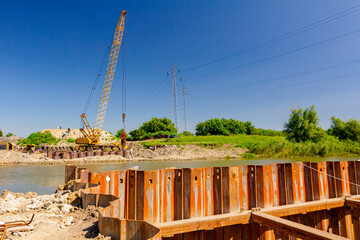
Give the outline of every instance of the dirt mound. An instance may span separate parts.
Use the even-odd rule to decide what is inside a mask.
[[[48,131],[55,137],[62,140],[64,133],[65,135],[64,139],[66,139],[70,138],[74,139],[82,137],[82,134],[80,130],[78,129],[71,129],[69,134],[67,129],[44,129],[39,132],[43,133],[47,131]],[[102,130],[100,135],[100,139],[101,143],[107,143],[112,141],[113,136],[111,133],[104,130]]]

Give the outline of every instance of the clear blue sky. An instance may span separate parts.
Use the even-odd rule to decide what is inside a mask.
[[[182,70],[179,74],[189,91],[188,106],[188,129],[193,132],[197,123],[213,117],[224,117],[253,122],[256,127],[281,130],[289,115],[291,107],[308,107],[315,104],[323,128],[329,128],[329,117],[336,116],[344,119],[360,118],[360,80],[360,47],[360,7],[356,7],[344,16],[336,14],[356,6],[358,1],[301,0],[263,1],[156,1],[35,1],[3,1],[0,10],[0,56],[1,108],[0,127],[22,137],[45,128],[55,128],[58,124],[65,128],[79,128],[80,117],[108,44],[112,37],[120,12],[124,9],[128,11],[126,22],[127,64],[127,131],[136,128],[152,117],[169,117],[170,107],[170,79],[166,74],[173,62]],[[104,129],[114,132],[122,127],[121,116],[121,96],[122,56],[120,56],[104,125]],[[94,123],[103,78],[103,74],[87,115],[91,123]],[[292,36],[284,35],[335,15],[339,18]],[[194,67],[230,56],[225,59],[190,70]],[[280,36],[286,36],[281,41],[267,42]],[[252,48],[266,41],[266,46]],[[251,48],[246,53],[230,55]],[[183,99],[179,93],[179,103]]]

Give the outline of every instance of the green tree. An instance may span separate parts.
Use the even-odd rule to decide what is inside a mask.
[[[139,129],[141,129],[145,131],[147,133],[154,133],[162,131],[167,132],[177,133],[177,130],[174,123],[169,119],[165,117],[163,118],[155,118],[157,117],[153,118],[149,121],[144,123],[143,124]]]
[[[304,110],[302,108],[296,109],[291,109],[291,113],[288,122],[284,124],[285,131],[289,140],[294,140],[297,142],[302,142],[309,141],[318,142],[326,138],[326,132],[318,126],[319,122],[319,118],[317,117],[317,113],[315,110],[314,106],[309,107]]]
[[[241,134],[250,134],[254,131],[254,127],[250,121],[245,122],[245,123],[241,121],[233,119],[229,119],[221,118],[223,119],[214,118],[212,119],[206,120],[205,122],[201,122],[196,125],[196,135],[220,135]]]
[[[179,135],[188,136],[194,136],[194,134],[188,131],[184,131]]]
[[[230,134],[241,134],[246,133],[246,125],[241,121],[233,119],[226,119],[224,118],[222,119],[224,128],[229,131]]]
[[[334,117],[332,117],[331,120],[332,123],[328,132],[332,135],[337,137],[342,140],[348,139],[354,141],[360,141],[360,123],[358,120],[354,119],[350,119],[346,122],[341,120],[341,119]]]
[[[129,132],[129,136],[130,135],[132,140],[138,140],[150,138],[159,138],[164,137],[178,133],[174,123],[169,119],[165,117],[163,118],[153,118],[149,121],[148,122],[144,122],[139,128]]]
[[[5,136],[8,137],[14,136],[14,134],[13,133],[9,133]]]
[[[0,129],[0,137],[3,137],[3,133]]]
[[[38,132],[30,134],[27,138],[18,141],[19,144],[24,145],[29,144],[33,144],[38,145],[42,143],[46,143],[50,145],[55,144],[57,144],[60,140],[55,137],[48,131],[47,131],[44,133]]]
[[[206,120],[206,121],[202,123],[198,123],[196,126],[196,135],[228,135],[230,134],[228,130],[225,128],[223,119],[214,118],[212,119]]]
[[[249,135],[250,135],[254,132],[255,128],[250,121],[246,121],[248,122],[245,122],[246,134]]]

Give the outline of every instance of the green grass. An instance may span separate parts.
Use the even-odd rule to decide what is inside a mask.
[[[142,142],[143,146],[151,146],[155,144],[160,145],[197,145],[208,148],[216,148],[224,146],[226,144],[236,148],[236,147],[248,150],[247,155],[243,156],[249,158],[254,156],[273,157],[282,157],[286,158],[299,157],[312,157],[345,156],[355,156],[360,155],[360,143],[352,141],[341,141],[334,137],[328,136],[326,140],[318,143],[310,142],[297,143],[288,141],[284,136],[269,136],[247,135],[234,135],[232,136],[182,136],[178,138],[160,139],[144,141]]]

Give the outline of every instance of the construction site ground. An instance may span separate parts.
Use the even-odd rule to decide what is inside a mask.
[[[126,158],[117,155],[97,156],[72,159],[60,159],[56,160],[46,157],[46,153],[31,154],[14,151],[5,151],[7,150],[0,151],[0,165],[29,164],[59,164],[72,163],[77,164],[103,162],[116,162],[139,161],[170,161],[193,160],[206,160],[229,159],[239,158],[247,151],[240,148],[232,148],[225,145],[221,147],[209,148],[192,145],[179,146],[173,145],[166,145],[157,147],[156,150],[143,148],[140,144],[134,144],[129,145],[133,150],[133,158]]]
[[[73,192],[69,191],[61,191],[55,194],[45,195],[39,195],[30,192],[25,194],[5,191],[0,199],[0,224],[11,221],[24,220],[29,221],[34,213],[35,214],[33,222],[27,226],[22,226],[8,229],[5,240],[28,239],[50,239],[55,240],[78,239],[109,239],[98,234],[97,222],[98,208],[89,208],[84,210],[77,206],[76,202],[79,196],[77,192]]]

